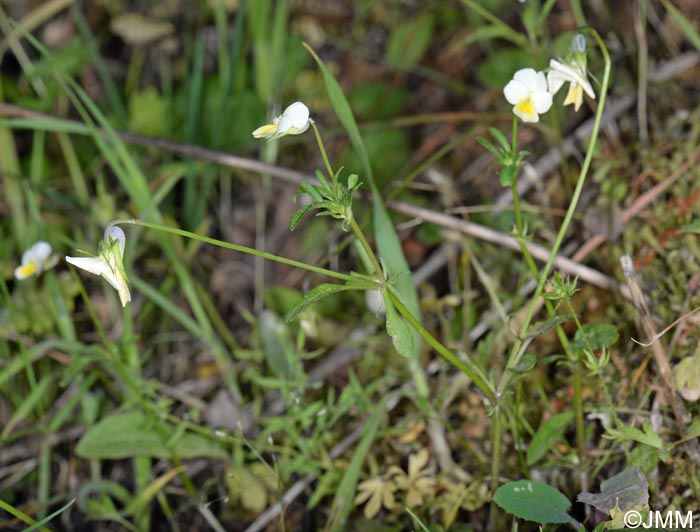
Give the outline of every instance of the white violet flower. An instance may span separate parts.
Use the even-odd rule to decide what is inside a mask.
[[[503,92],[508,102],[514,105],[513,110],[514,114],[524,122],[539,122],[539,114],[543,114],[549,110],[552,104],[552,94],[548,91],[546,78],[543,72],[536,71],[532,68],[526,68],[517,71],[514,75],[512,80],[506,85]]]
[[[307,106],[301,102],[295,102],[286,108],[280,116],[274,119],[272,124],[267,124],[256,129],[252,134],[256,138],[266,138],[270,140],[282,137],[288,135],[295,135],[303,133],[307,130],[312,121],[309,115],[309,110]]]
[[[122,229],[116,226],[108,227],[103,240],[99,245],[97,257],[66,257],[67,262],[77,267],[104,278],[111,286],[117,290],[122,305],[126,306],[127,302],[131,301],[131,297],[127,283],[127,278],[123,263],[123,256],[125,245],[125,235]]]
[[[575,111],[578,111],[583,101],[583,91],[591,98],[595,100],[595,93],[588,79],[586,72],[585,54],[582,61],[573,60],[567,63],[563,63],[553,59],[550,60],[550,70],[547,77],[550,92],[555,95],[565,82],[569,83],[569,90],[563,105],[574,104]]]
[[[23,280],[40,273],[54,266],[57,261],[57,257],[52,255],[52,248],[46,241],[38,241],[23,253],[21,260],[21,265],[16,268],[14,272],[15,279]]]

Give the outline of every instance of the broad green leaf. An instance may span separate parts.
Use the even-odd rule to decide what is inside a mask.
[[[579,350],[588,349],[594,351],[605,348],[609,348],[619,340],[619,332],[615,326],[607,323],[599,323],[597,324],[587,324],[583,326],[577,331],[571,344],[572,349]]]
[[[225,459],[228,455],[220,445],[199,434],[187,433],[174,442],[170,450],[165,442],[173,433],[175,427],[163,425],[162,436],[157,429],[154,421],[141,412],[129,412],[107,416],[87,431],[78,443],[75,451],[80,457],[103,459],[119,459],[143,456],[161,458],[168,458],[174,455],[184,459],[188,458],[203,457],[215,459]]]
[[[409,68],[420,60],[431,43],[435,24],[435,18],[433,14],[429,12],[424,12],[409,20],[403,22],[394,28],[390,35],[385,56],[386,60],[395,67],[402,69]]]
[[[535,434],[527,450],[527,462],[528,466],[532,465],[548,452],[562,437],[569,423],[573,420],[574,416],[573,412],[565,412],[552,417],[542,424]]]
[[[289,322],[311,305],[324,298],[342,291],[371,289],[373,287],[363,287],[351,285],[346,285],[325,283],[315,287],[305,295],[302,300],[295,305],[288,313],[285,317],[285,321]]]
[[[577,501],[593,506],[602,512],[609,514],[611,509],[619,507],[622,511],[648,504],[649,499],[648,482],[642,471],[639,467],[629,468],[601,483],[601,492],[597,494],[584,492],[577,496]]]
[[[523,519],[536,522],[540,524],[559,523],[569,523],[578,528],[578,523],[566,513],[571,504],[567,497],[555,488],[543,483],[526,480],[521,480],[506,484],[497,489],[493,498],[496,503],[507,512]]]

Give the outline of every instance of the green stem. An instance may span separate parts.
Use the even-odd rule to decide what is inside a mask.
[[[245,246],[234,244],[209,237],[204,236],[185,230],[174,228],[159,224],[147,222],[136,219],[119,219],[111,222],[107,227],[106,232],[113,226],[121,224],[128,224],[140,226],[165,232],[192,239],[224,248],[249,254],[302,269],[314,273],[345,281],[353,281],[357,278],[351,275],[311,265],[301,262],[264,252]]]
[[[383,281],[383,275],[381,266],[372,248],[366,238],[363,231],[357,223],[353,215],[349,217],[351,229],[369,258],[375,270],[375,274],[380,281]]]
[[[312,127],[314,131],[315,135],[319,148],[321,154],[329,176],[330,180],[333,181],[335,175],[329,161],[325,148],[324,144],[320,135],[319,129],[317,127],[314,121],[310,121]]]
[[[459,369],[472,380],[477,387],[486,397],[491,404],[496,404],[496,396],[493,387],[482,373],[481,369],[468,357],[465,363],[429,333],[402,302],[395,292],[395,288],[388,286],[392,301],[398,311],[409,324],[416,329],[422,338],[441,356],[448,362]]]

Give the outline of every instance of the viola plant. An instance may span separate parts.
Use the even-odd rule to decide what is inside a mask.
[[[52,248],[49,243],[42,241],[38,241],[23,253],[20,266],[15,269],[14,274],[15,278],[20,281],[38,275],[44,271],[49,269],[56,265],[58,260],[57,256],[52,254]]]
[[[548,76],[531,68],[521,69],[514,74],[513,79],[504,87],[504,96],[513,107],[512,139],[510,145],[502,132],[492,128],[489,133],[496,139],[496,144],[484,138],[478,140],[496,157],[501,167],[500,175],[503,186],[508,186],[512,189],[515,224],[515,236],[519,241],[524,260],[537,282],[537,286],[515,337],[505,371],[501,376],[496,389],[496,401],[494,405],[492,442],[494,449],[501,449],[502,411],[508,408],[502,399],[507,396],[510,385],[515,377],[514,370],[521,364],[528,344],[536,333],[530,329],[540,298],[544,295],[553,264],[580,198],[594,152],[600,126],[610,72],[610,58],[605,46],[595,30],[586,29],[596,41],[605,60],[605,66],[599,104],[596,114],[594,126],[579,177],[568,208],[546,263],[542,269],[538,268],[526,244],[527,230],[523,222],[517,183],[517,173],[527,153],[519,151],[517,142],[518,120],[528,123],[537,123],[540,115],[552,107],[553,94],[567,82],[571,85],[564,105],[573,104],[576,111],[580,107],[584,92],[594,99],[594,93],[586,75],[585,39],[581,33],[574,37],[572,50],[564,63],[552,59]],[[583,411],[581,393],[581,365],[586,364],[592,371],[590,354],[583,362],[579,355],[585,351],[573,348],[558,320],[553,300],[558,299],[566,300],[575,285],[559,286],[564,291],[555,298],[556,288],[544,301],[547,312],[563,348],[573,368],[574,408],[576,420],[577,445],[579,449],[584,449]],[[500,472],[500,455],[495,453],[492,460],[492,487],[494,491],[498,487]],[[576,320],[579,330],[582,326]],[[603,357],[602,366],[607,362]]]
[[[88,257],[75,257],[67,256],[66,261],[74,266],[104,278],[117,291],[123,308],[131,299],[127,277],[123,263],[123,257],[126,240],[125,235],[122,229],[111,224],[105,230],[104,240],[99,243],[98,256]]]

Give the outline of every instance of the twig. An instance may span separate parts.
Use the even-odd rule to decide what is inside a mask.
[[[685,427],[689,421],[689,417],[682,401],[678,394],[672,369],[667,355],[661,343],[652,341],[650,345],[657,365],[671,402],[676,420],[681,427]],[[642,327],[647,337],[653,339],[656,335],[656,329],[650,314],[645,298],[637,281],[633,263],[630,254],[625,254],[619,260],[630,291],[631,300],[639,315]]]

